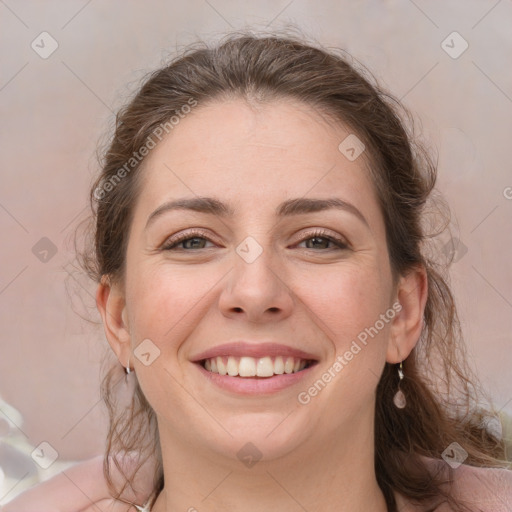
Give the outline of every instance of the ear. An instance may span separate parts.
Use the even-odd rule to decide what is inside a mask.
[[[112,283],[107,276],[102,276],[101,280],[96,293],[96,305],[101,315],[106,336],[109,343],[112,349],[117,356],[121,364],[125,367],[129,364],[131,353],[131,348],[129,328],[127,321],[127,314],[125,297],[120,285]]]
[[[396,300],[401,304],[401,309],[393,319],[391,327],[391,331],[390,341],[388,345],[386,361],[390,363],[398,363],[407,358],[419,340],[423,326],[423,318],[428,292],[428,281],[425,267],[422,265],[411,270],[403,276],[401,276],[397,285]]]

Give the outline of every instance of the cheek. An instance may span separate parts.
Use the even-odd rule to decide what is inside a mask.
[[[166,365],[171,364],[181,344],[193,331],[211,306],[212,289],[219,280],[219,276],[206,268],[202,269],[192,265],[178,269],[174,266],[165,263],[152,267],[141,263],[136,272],[132,271],[132,279],[127,285],[127,295],[130,301],[132,347],[134,351],[142,340],[150,339],[166,357]]]
[[[188,339],[211,307],[211,300],[208,293],[219,279],[210,272],[202,271],[197,267],[182,268],[178,271],[169,265],[145,266],[141,263],[136,271],[131,273],[132,279],[127,285],[127,295],[130,299],[130,331],[136,374],[143,393],[157,414],[164,419],[168,410],[183,410],[190,406],[190,396],[183,392],[184,372],[186,365],[180,364],[180,347]]]
[[[337,425],[361,411],[370,408],[375,395],[375,391],[385,360],[389,331],[394,312],[389,303],[391,281],[389,276],[368,259],[364,264],[360,259],[357,263],[340,265],[336,271],[330,271],[321,280],[319,273],[303,275],[301,281],[301,297],[307,297],[308,309],[313,311],[315,317],[319,318],[325,334],[330,341],[331,349],[328,360],[323,364],[322,371],[304,386],[300,400],[308,399],[322,410],[325,425]],[[381,314],[386,319],[381,321]],[[338,404],[344,404],[342,409]]]
[[[380,272],[378,268],[367,265],[346,264],[328,272],[324,272],[322,277],[320,272],[303,274],[297,282],[300,287],[300,295],[313,313],[312,317],[319,320],[319,325],[324,327],[324,331],[335,345],[336,351],[344,351],[351,341],[367,328],[371,327],[390,306],[388,301],[389,293],[389,286],[387,278]]]

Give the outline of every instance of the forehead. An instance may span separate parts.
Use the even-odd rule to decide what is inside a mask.
[[[313,108],[297,101],[280,100],[258,105],[250,105],[242,99],[226,101],[214,101],[206,105],[199,105],[179,122],[167,136],[147,156],[142,169],[139,208],[146,211],[174,197],[215,196],[237,208],[256,206],[260,212],[268,206],[272,209],[285,198],[308,197],[324,198],[338,196],[358,204],[370,219],[376,215],[377,202],[367,168],[367,159],[364,153],[352,162],[337,147],[351,134],[351,130],[340,123],[329,121]]]

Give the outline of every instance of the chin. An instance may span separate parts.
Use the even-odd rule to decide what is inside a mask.
[[[224,418],[223,425],[229,433],[223,431],[219,436],[219,429],[215,429],[217,434],[212,439],[209,435],[204,441],[214,451],[221,456],[244,463],[248,461],[247,466],[252,467],[251,461],[258,461],[265,462],[279,459],[295,451],[311,437],[307,422],[297,421],[298,413],[283,412],[246,413],[233,418],[229,422]],[[211,424],[208,429],[211,434]]]

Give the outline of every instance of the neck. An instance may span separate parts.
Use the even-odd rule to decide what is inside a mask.
[[[292,450],[285,456],[271,460],[262,459],[250,467],[246,467],[237,459],[222,459],[218,456],[181,444],[171,435],[160,429],[165,485],[151,512],[212,512],[222,510],[237,512],[259,512],[263,510],[276,510],[294,512],[300,510],[314,511],[359,512],[371,510],[375,512],[386,512],[387,508],[384,496],[377,483],[374,467],[374,446],[373,423],[367,422],[354,422],[342,432],[338,431],[318,442],[313,441],[307,446],[303,445]],[[370,423],[369,428],[361,427]]]

